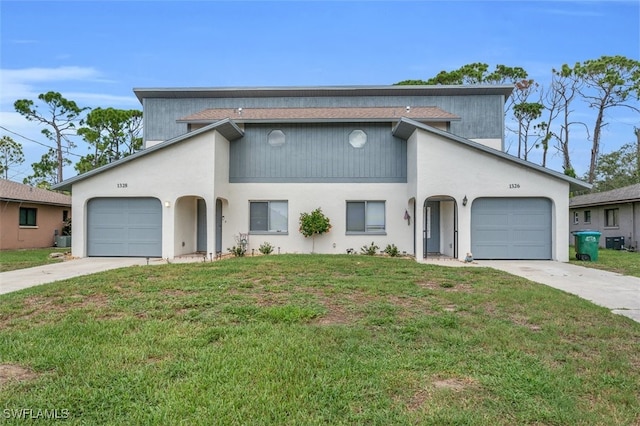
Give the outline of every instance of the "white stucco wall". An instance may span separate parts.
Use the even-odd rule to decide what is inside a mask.
[[[299,215],[304,212],[310,212],[320,207],[325,215],[329,217],[333,228],[329,233],[316,237],[314,252],[344,254],[348,248],[352,248],[358,253],[363,245],[370,245],[372,241],[383,251],[387,244],[395,244],[399,250],[413,253],[413,220],[410,227],[404,219],[405,209],[410,212],[410,208],[406,194],[406,184],[316,184],[312,183],[292,184],[231,184],[228,210],[234,213],[225,215],[223,227],[223,251],[235,244],[234,235],[249,232],[249,201],[288,200],[288,234],[252,234],[249,238],[249,254],[252,248],[257,251],[260,244],[267,241],[283,253],[310,253],[312,249],[312,239],[303,237],[299,230]],[[385,201],[386,235],[346,235],[346,201],[360,201],[358,200]]]
[[[568,200],[569,186],[568,182],[539,172],[519,164],[510,162],[482,151],[468,147],[440,136],[417,130],[410,139],[415,139],[416,151],[417,188],[416,193],[417,217],[424,217],[424,202],[428,197],[439,196],[450,196],[456,200],[458,208],[458,258],[463,259],[467,252],[471,252],[471,209],[474,199],[481,197],[546,197],[552,200],[552,255],[554,260],[568,261]],[[417,258],[423,258],[423,249],[421,244],[417,244]],[[462,200],[466,196],[468,200],[467,206],[462,206]]]
[[[193,137],[175,145],[164,148],[100,173],[88,179],[74,183],[72,189],[72,198],[73,208],[77,208],[74,218],[72,245],[72,255],[79,257],[87,256],[86,243],[86,207],[89,199],[99,197],[155,197],[162,202],[162,256],[171,258],[180,253],[176,251],[183,240],[178,241],[174,238],[176,203],[179,198],[186,196],[202,197],[206,200],[214,200],[214,166],[215,160],[214,147],[215,139],[225,139],[216,132],[210,132]],[[185,252],[189,249],[186,244],[194,245],[195,236],[190,229],[185,237]],[[184,212],[195,215],[195,208],[183,203]],[[178,225],[177,232],[185,231]],[[167,201],[170,207],[164,206]],[[209,223],[213,223],[212,216]]]
[[[501,151],[503,150],[503,144],[502,139],[497,138],[497,139],[493,138],[495,139],[470,139],[473,141],[494,149]]]
[[[269,242],[283,253],[309,253],[312,249],[312,241],[303,237],[298,230],[299,214],[321,207],[333,225],[331,232],[316,238],[315,251],[323,253],[344,253],[350,248],[357,251],[373,242],[383,250],[387,244],[394,244],[402,251],[423,259],[424,202],[430,197],[451,197],[441,203],[441,253],[453,256],[452,236],[454,231],[453,212],[457,208],[458,224],[458,258],[462,259],[470,249],[471,206],[477,197],[546,197],[552,200],[553,258],[560,261],[568,261],[568,183],[562,180],[425,131],[417,130],[407,141],[407,183],[365,184],[289,183],[228,183],[230,142],[215,131],[204,133],[122,164],[73,185],[74,232],[72,252],[77,257],[86,257],[86,205],[89,199],[96,197],[155,197],[162,202],[162,257],[168,258],[196,251],[196,199],[204,198],[207,208],[207,253],[215,253],[215,200],[223,201],[222,252],[235,245],[234,235],[249,232],[249,200],[288,200],[288,234],[255,234],[249,236],[249,254],[264,242]],[[346,235],[346,201],[385,201],[386,231],[384,235]],[[410,224],[405,218],[405,209],[411,217]],[[465,195],[468,200],[467,206],[461,204]]]

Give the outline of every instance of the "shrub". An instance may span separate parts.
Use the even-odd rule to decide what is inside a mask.
[[[384,250],[386,254],[392,257],[395,257],[399,255],[399,251],[396,245],[394,244],[388,244]]]
[[[246,252],[246,248],[244,246],[240,245],[236,246],[234,246],[231,248],[226,249],[235,256],[233,257],[242,257],[244,256]]]
[[[301,213],[299,221],[300,226],[299,231],[306,237],[312,237],[312,253],[315,249],[315,236],[328,232],[331,228],[330,219],[323,214],[321,208],[318,208],[310,213]]]
[[[361,247],[361,254],[372,256],[376,254],[379,247],[372,242],[370,246],[366,246],[366,245]]]
[[[263,242],[259,247],[259,251],[264,255],[268,255],[273,252],[274,248],[271,244],[267,242]]]

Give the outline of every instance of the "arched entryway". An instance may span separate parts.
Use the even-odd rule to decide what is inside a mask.
[[[198,252],[203,253],[207,253],[207,207],[206,202],[203,198],[196,196],[184,196],[177,199],[175,204],[174,221],[174,252],[176,256],[194,253]]]
[[[423,234],[423,257],[438,256],[442,256],[458,258],[458,209],[456,201],[453,197],[449,196],[440,195],[428,197],[424,203]]]

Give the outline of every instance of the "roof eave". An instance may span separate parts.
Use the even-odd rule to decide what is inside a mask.
[[[513,85],[378,85],[376,86],[313,86],[269,87],[199,87],[173,88],[169,87],[161,88],[134,88],[133,90],[141,104],[145,98],[234,98],[249,97],[253,98],[276,97],[332,97],[339,96],[344,97],[367,96],[437,96],[476,95],[503,95],[506,100],[514,89]]]
[[[640,202],[640,198],[630,198],[632,199],[611,200],[607,201],[585,202],[572,204],[570,201],[570,208],[575,208],[610,205],[625,204],[629,204],[636,203]]]
[[[0,201],[4,202],[27,203],[34,204],[49,205],[54,206],[69,207],[72,205],[71,202],[66,203],[62,202],[51,202],[34,200],[22,199],[9,198],[5,197],[0,197]]]
[[[233,122],[241,124],[257,124],[280,123],[333,123],[337,122],[346,123],[394,123],[398,121],[398,117],[393,118],[346,118],[336,119],[332,118],[310,119],[234,119]],[[462,118],[457,117],[455,118],[437,118],[413,119],[420,122],[442,123],[443,122],[460,121]],[[190,120],[178,119],[176,123],[199,124],[210,124],[214,121],[208,119],[198,120]]]

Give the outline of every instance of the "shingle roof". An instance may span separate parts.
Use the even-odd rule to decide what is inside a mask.
[[[460,120],[460,117],[436,107],[339,107],[317,108],[217,108],[207,109],[179,119],[178,122],[213,122],[227,118],[238,122],[251,121],[266,121],[273,120],[284,121],[317,120],[346,121],[350,120],[363,121],[374,120],[395,121],[403,117],[410,118],[417,121],[447,121]]]
[[[635,202],[640,201],[640,184],[636,184],[608,191],[577,196],[570,199],[570,207],[588,206],[592,205],[613,204],[629,202]]]
[[[22,184],[4,179],[0,179],[0,200],[5,201],[25,201],[35,203],[71,206],[71,197],[63,194]]]

